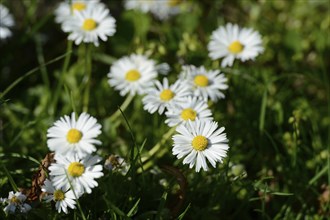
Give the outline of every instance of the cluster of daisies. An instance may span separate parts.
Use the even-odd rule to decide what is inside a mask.
[[[108,8],[102,3],[98,0],[76,0],[62,2],[55,11],[55,21],[61,24],[62,30],[67,33],[69,33],[68,40],[74,41],[77,46],[82,43],[94,43],[95,47],[99,45],[99,38],[103,41],[107,41],[108,37],[113,35],[116,31],[116,20],[111,16]]]
[[[134,54],[124,57],[113,63],[108,74],[110,86],[119,91],[121,96],[129,95],[134,96],[135,94],[144,96],[142,100],[145,110],[152,114],[156,112],[159,114],[165,114],[166,118],[165,123],[170,127],[176,127],[176,133],[173,137],[174,142],[172,152],[179,159],[183,158],[183,164],[189,164],[190,169],[195,166],[195,171],[199,172],[202,167],[205,172],[208,168],[207,160],[215,168],[217,161],[221,163],[226,155],[229,148],[228,141],[224,132],[224,127],[218,127],[218,123],[213,120],[212,113],[208,106],[208,102],[216,102],[224,97],[223,91],[227,89],[226,78],[219,70],[208,70],[203,66],[198,67],[191,65],[186,65],[182,66],[182,70],[174,83],[170,84],[168,77],[164,77],[161,82],[158,79],[158,74],[156,62],[144,55],[138,54]],[[209,57],[214,60],[219,58],[223,58],[221,67],[232,66],[235,59],[239,59],[243,61],[253,59],[263,51],[261,36],[255,31],[249,28],[241,28],[235,24],[228,23],[226,26],[222,26],[213,32],[208,47],[209,53]]]
[[[226,157],[229,147],[224,127],[219,127],[218,123],[214,121],[208,103],[214,103],[225,97],[223,92],[228,88],[226,76],[218,70],[209,70],[203,66],[183,65],[180,73],[173,82],[174,77],[166,76],[170,67],[166,64],[158,64],[147,56],[140,54],[132,54],[121,58],[113,63],[108,74],[109,84],[123,96],[128,95],[132,96],[137,95],[143,96],[142,100],[145,110],[152,114],[156,113],[166,116],[165,123],[170,127],[174,127],[177,133],[172,137],[173,143],[172,153],[179,159],[183,159],[183,164],[187,164],[197,172],[202,169],[207,171],[210,164],[214,167]],[[102,158],[93,154],[96,150],[96,146],[102,143],[96,139],[101,133],[101,126],[95,118],[86,113],[82,113],[76,118],[75,112],[70,115],[62,117],[49,128],[47,134],[47,145],[50,150],[55,153],[54,162],[48,167],[49,173],[42,187],[44,201],[54,203],[58,212],[68,213],[68,208],[74,209],[79,198],[86,193],[91,193],[93,188],[98,186],[97,179],[103,176],[103,166],[99,164]],[[77,44],[84,43],[94,43],[97,47],[99,43],[99,38],[104,41],[115,33],[115,20],[103,3],[98,0],[73,0],[62,2],[56,10],[56,22],[60,23],[64,31],[69,33],[68,39],[73,41]],[[207,47],[211,60],[222,58],[221,67],[232,66],[236,58],[242,61],[253,59],[263,51],[262,40],[258,32],[250,28],[241,28],[235,24],[229,23],[213,31]],[[179,13],[180,0],[125,0],[126,9],[138,9],[144,12],[151,12],[161,19],[165,19],[172,15]],[[6,205],[4,211],[8,213],[25,213],[31,209],[30,205],[25,202],[26,196],[20,192],[9,192],[8,198],[1,198],[0,202]],[[14,21],[7,8],[0,4],[0,38],[5,38],[11,35],[9,27],[13,26]],[[111,156],[106,160],[105,168],[113,169],[125,161],[117,156]],[[161,81],[159,73],[164,75]]]
[[[92,155],[96,150],[95,144],[100,146],[101,142],[95,138],[101,133],[101,126],[95,118],[86,113],[81,113],[77,120],[74,112],[70,116],[65,116],[56,121],[53,126],[48,129],[47,136],[48,140],[47,141],[48,148],[55,153],[55,162],[49,166],[49,179],[46,179],[41,190],[47,194],[44,198],[47,202],[54,201],[57,210],[60,212],[68,213],[68,208],[75,209],[76,200],[85,193],[91,194],[93,188],[99,184],[94,180],[103,176],[103,169],[102,165],[98,164],[102,159],[96,155]]]
[[[217,122],[213,121],[212,113],[207,103],[210,101],[215,102],[224,97],[223,91],[227,89],[226,78],[219,70],[207,70],[204,66],[196,67],[192,65],[187,65],[183,66],[182,71],[176,81],[170,84],[168,77],[164,77],[161,81],[157,80],[158,75],[156,66],[156,62],[143,55],[134,54],[124,57],[118,60],[112,65],[108,74],[109,80],[109,84],[119,91],[122,96],[127,94],[132,95],[144,95],[143,99],[144,109],[151,113],[165,114],[167,118],[165,122],[168,126],[172,127],[176,126],[177,134],[173,136],[174,146],[171,152],[179,158],[185,157],[183,161],[184,164],[189,164],[191,169],[194,165],[197,173],[202,168],[208,171],[207,159],[214,168],[217,162],[221,162],[226,155],[228,148],[226,135],[223,127],[219,128]]]

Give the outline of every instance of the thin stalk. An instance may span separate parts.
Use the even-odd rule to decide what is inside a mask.
[[[46,67],[45,64],[45,60],[43,55],[43,51],[41,43],[40,38],[39,36],[36,36],[35,39],[37,55],[37,57],[40,68],[42,79],[47,88],[47,91],[50,91],[50,85],[48,76],[48,72]]]
[[[122,114],[120,113],[125,111],[125,110],[131,102],[133,100],[134,96],[130,95],[128,95],[120,107],[118,107],[117,111],[112,115],[109,117],[108,116],[108,120],[112,121],[117,118]]]
[[[39,70],[40,70],[41,66],[39,66],[27,72],[27,73],[20,77],[16,80],[9,86],[0,94],[0,99],[1,99],[11,90],[18,84],[26,78]],[[66,56],[72,52],[68,52],[55,58],[48,62],[43,65],[46,66],[59,60]]]
[[[53,100],[53,110],[52,114],[54,114],[56,111],[58,100],[60,95],[64,80],[64,76],[66,72],[67,73],[68,68],[71,57],[72,47],[73,41],[68,41],[67,47],[66,51],[67,51],[63,66],[59,80],[59,81],[56,88]]]
[[[154,146],[150,151],[149,149],[148,155],[144,157],[142,157],[142,162],[144,163],[150,159],[156,154],[160,154],[160,153],[164,154],[167,151],[167,148],[165,148],[166,150],[162,149],[161,151],[160,149],[165,142],[172,136],[176,129],[176,127],[172,127],[168,132],[164,134],[161,140],[155,145]]]
[[[92,54],[91,56],[92,50],[91,45],[86,45],[85,43],[85,66],[87,79],[86,83],[86,87],[84,92],[83,107],[83,111],[86,112],[88,111],[89,98],[90,94],[91,81],[92,67],[92,59],[91,61]]]
[[[84,214],[80,204],[78,200],[79,198],[76,193],[75,189],[73,187],[68,175],[67,171],[64,169],[66,176],[66,177],[68,180],[70,187],[70,188],[72,191],[76,200],[77,206],[83,220],[87,220]]]

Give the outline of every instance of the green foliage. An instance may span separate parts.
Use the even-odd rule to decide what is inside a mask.
[[[105,159],[112,154],[118,154],[125,158],[131,166],[127,174],[107,171],[91,194],[85,195],[79,200],[85,219],[292,219],[325,219],[330,213],[329,197],[330,183],[330,101],[329,64],[330,44],[329,38],[330,10],[328,0],[302,1],[261,1],[249,0],[241,1],[209,0],[201,1],[193,0],[184,2],[186,12],[164,21],[157,20],[152,15],[134,11],[125,11],[120,1],[104,1],[116,19],[117,29],[116,34],[97,48],[90,45],[76,46],[68,43],[58,24],[54,23],[52,14],[59,1],[6,1],[0,1],[9,7],[15,18],[16,23],[12,38],[0,43],[0,197],[5,198],[12,189],[31,187],[31,178],[38,168],[38,164],[48,152],[46,132],[55,120],[74,111],[79,113],[86,110],[102,124],[102,133],[99,138],[103,142],[97,153]],[[172,68],[168,78],[173,82],[177,77],[183,64],[205,65],[209,69],[221,69],[228,79],[229,89],[225,92],[226,98],[210,105],[215,119],[221,126],[225,126],[230,148],[228,158],[221,164],[207,172],[196,173],[171,154],[172,143],[170,130],[164,123],[165,117],[145,112],[140,97],[121,97],[107,82],[109,67],[115,60],[131,53],[143,53],[160,62],[167,62]],[[220,68],[219,61],[213,61],[208,57],[207,46],[211,32],[227,22],[236,23],[243,27],[251,27],[262,33],[265,50],[255,61],[241,62],[237,60],[232,68]],[[52,204],[34,203],[27,219],[82,219],[80,210],[72,210],[68,215],[58,214]],[[26,216],[7,216],[1,209],[0,218],[25,218]],[[156,145],[157,152],[149,152]],[[92,73],[88,77],[89,67]]]

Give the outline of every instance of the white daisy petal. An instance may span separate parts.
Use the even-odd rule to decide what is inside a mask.
[[[218,128],[216,122],[205,120],[197,120],[193,121],[188,120],[188,123],[179,125],[176,130],[179,133],[173,136],[174,143],[172,151],[173,155],[176,155],[179,159],[185,157],[183,160],[183,164],[189,164],[190,169],[195,166],[195,171],[199,172],[202,167],[204,171],[208,170],[207,160],[214,167],[216,166],[216,162],[222,162],[223,158],[227,156],[227,151],[229,147],[227,143],[226,135],[223,132],[225,128]]]
[[[78,154],[80,158],[81,158],[91,153],[96,151],[95,144],[101,144],[101,142],[95,139],[101,132],[101,125],[96,122],[98,121],[87,113],[83,113],[79,116],[77,122],[74,113],[72,113],[71,117],[65,116],[56,121],[52,127],[48,129],[47,136],[48,137],[47,144],[50,150],[55,152],[57,154],[62,154],[71,155]]]
[[[156,70],[156,62],[143,55],[133,54],[122,58],[113,63],[108,74],[110,86],[114,87],[115,90],[119,90],[121,96],[125,96],[128,92],[131,95],[139,94],[140,95],[146,93],[147,89],[153,86],[154,81],[158,74]]]
[[[249,28],[240,28],[237,24],[233,25],[229,22],[225,27],[221,26],[212,33],[209,44],[208,42],[209,57],[214,60],[222,58],[221,67],[232,66],[235,59],[239,59],[243,62],[250,59],[254,60],[256,56],[263,52],[262,40],[260,34],[256,31]]]

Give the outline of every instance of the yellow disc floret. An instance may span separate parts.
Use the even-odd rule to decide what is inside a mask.
[[[125,78],[127,81],[132,81],[130,82],[137,81],[141,76],[140,72],[134,69],[130,70],[126,73]]]
[[[194,138],[192,141],[192,145],[194,149],[198,151],[203,151],[206,147],[207,149],[208,143],[208,142],[207,138],[201,135],[199,135],[195,137]]]
[[[197,86],[204,87],[208,86],[209,82],[208,83],[208,78],[204,75],[203,75],[199,74],[201,75],[196,75],[194,79],[194,82]]]
[[[83,23],[82,29],[86,31],[91,31],[95,29],[96,29],[97,25],[97,23],[94,19],[88,18],[89,19],[85,19],[85,21]]]
[[[80,141],[83,135],[82,132],[79,131],[79,130],[72,128],[74,129],[70,129],[68,132],[66,137],[68,142],[72,144],[77,143]]]
[[[172,99],[173,98],[175,94],[169,89],[164,89],[160,94],[160,99],[164,101],[168,101]]]
[[[187,109],[182,110],[181,114],[181,118],[186,121],[189,120],[195,121],[193,120],[195,120],[197,115],[196,111],[194,111],[194,110],[190,108],[185,108]]]
[[[68,174],[73,177],[78,177],[82,175],[84,173],[85,169],[84,165],[82,163],[78,162],[74,162],[70,163],[70,164],[68,168]]]
[[[15,196],[14,196],[10,199],[10,203],[20,204],[22,202]]]
[[[54,191],[53,196],[55,201],[60,201],[64,200],[65,196],[63,191],[59,190],[55,190],[57,191]]]
[[[239,41],[235,41],[231,43],[228,48],[229,51],[234,54],[238,54],[238,53],[242,52],[243,48],[244,50],[244,45],[242,45]]]
[[[85,9],[86,7],[86,5],[85,4],[80,2],[77,2],[72,4],[72,9],[74,10],[81,11]]]

